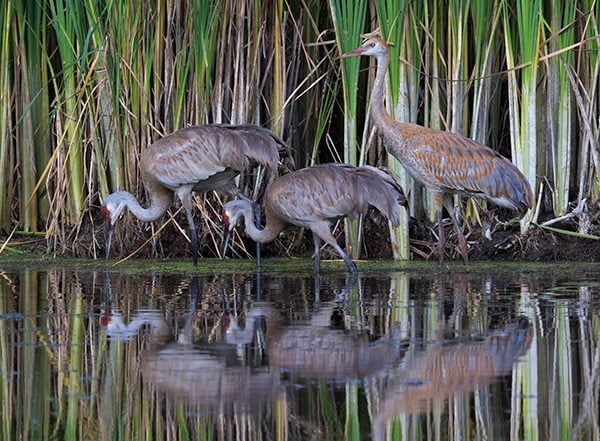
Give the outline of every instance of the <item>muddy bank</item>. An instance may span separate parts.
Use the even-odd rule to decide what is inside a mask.
[[[465,223],[464,230],[468,243],[470,260],[497,260],[556,261],[560,260],[587,261],[600,261],[600,240],[588,239],[548,230],[532,224],[527,235],[521,235],[517,220],[508,212],[494,212],[483,221],[484,227],[475,222]],[[150,239],[163,224],[163,220],[157,222],[153,229],[151,224],[143,224],[126,215],[120,222],[113,238],[112,257],[124,257],[131,253],[137,258],[185,258],[190,256],[189,242],[182,233],[187,227],[183,219],[178,225],[171,222],[154,238]],[[7,245],[5,252],[47,252],[66,257],[104,257],[104,235],[102,222],[89,222],[81,225],[73,239],[65,238],[60,243],[67,244],[56,250],[51,249],[54,242],[38,236],[13,234]],[[362,259],[390,259],[392,251],[387,222],[379,213],[372,211],[363,220],[363,247],[360,254]],[[312,257],[314,247],[311,232],[294,226],[287,228],[274,242],[261,246],[264,257]],[[410,219],[411,258],[415,260],[437,260],[437,225],[425,219]],[[218,224],[211,221],[209,226],[198,214],[196,218],[201,257],[217,257],[221,239]],[[255,253],[254,245],[239,228],[240,235],[233,250],[227,251],[230,257],[247,257]],[[443,219],[447,240],[445,258],[460,260],[456,245],[457,241],[449,219]],[[600,211],[597,207],[589,216],[590,224],[589,235],[600,236]],[[577,231],[577,225],[574,219],[552,225],[551,227],[573,232]],[[324,259],[339,257],[328,246],[321,251]],[[344,236],[338,226],[336,235],[340,244],[344,246]],[[3,244],[6,240],[6,235],[0,235]],[[491,240],[486,237],[487,232],[491,233]]]

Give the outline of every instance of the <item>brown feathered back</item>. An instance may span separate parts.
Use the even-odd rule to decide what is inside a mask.
[[[285,144],[269,130],[253,125],[232,126],[228,125],[200,125],[179,130],[155,142],[142,153],[141,164],[145,179],[155,179],[159,184],[174,191],[180,186],[204,182],[203,190],[212,190],[209,178],[228,169],[232,170],[231,177],[253,165],[258,164],[265,166],[267,183],[275,177],[279,159],[279,151],[285,149]]]
[[[495,151],[475,141],[454,133],[436,130],[410,124],[394,121],[389,124],[396,129],[384,131],[388,150],[397,157],[412,176],[431,190],[449,193],[457,193],[482,198],[511,209],[523,212],[532,205],[532,192],[528,182],[518,168],[510,161]]]
[[[267,188],[265,195],[265,210],[272,210],[277,217],[287,222],[309,227],[311,223],[323,220],[332,220],[367,212],[369,206],[374,206],[396,225],[399,221],[399,205],[406,205],[406,200],[403,191],[390,175],[384,171],[370,166],[357,167],[341,164],[325,164],[302,169],[280,177]]]

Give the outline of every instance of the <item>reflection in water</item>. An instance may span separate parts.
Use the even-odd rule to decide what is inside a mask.
[[[559,284],[531,274],[508,280],[497,275],[472,273],[412,274],[408,272],[358,278],[270,276],[222,275],[192,278],[163,275],[136,277],[119,274],[72,274],[65,270],[6,273],[0,282],[0,401],[1,439],[24,439],[50,431],[57,437],[85,433],[96,439],[113,439],[115,433],[126,434],[122,439],[144,439],[143,433],[193,439],[345,439],[349,438],[456,439],[520,439],[533,433],[532,422],[541,430],[551,418],[553,431],[574,430],[580,439],[598,435],[598,346],[597,287],[565,283],[559,298],[551,294]],[[555,396],[545,408],[536,397]],[[573,403],[566,413],[558,403]]]
[[[381,400],[374,423],[375,439],[382,439],[383,424],[398,415],[427,411],[433,403],[475,390],[493,382],[500,376],[509,374],[520,356],[525,354],[531,344],[532,330],[529,321],[522,316],[516,321],[480,340],[453,342],[437,342],[414,354],[412,358],[404,363],[395,371],[388,372],[381,387]]]
[[[319,303],[311,313],[308,319],[300,320],[286,326],[277,326],[278,317],[268,317],[267,328],[271,327],[267,340],[267,351],[270,367],[281,369],[295,380],[314,379],[339,381],[353,379],[361,379],[378,373],[395,366],[402,358],[405,346],[400,340],[397,332],[378,338],[373,338],[367,329],[346,328],[345,319],[345,302],[351,294],[351,290],[356,288],[356,278],[350,278],[340,293],[331,301]],[[315,297],[319,298],[320,293],[316,290]]]

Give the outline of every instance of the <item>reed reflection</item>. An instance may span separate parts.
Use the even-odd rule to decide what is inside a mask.
[[[531,327],[527,319],[519,318],[492,332],[473,332],[452,334],[451,330],[460,324],[461,313],[467,301],[469,283],[459,276],[448,290],[444,279],[440,277],[434,287],[436,301],[444,303],[451,291],[451,313],[444,319],[444,307],[429,301],[438,312],[434,325],[438,331],[402,337],[400,322],[387,327],[372,326],[389,314],[384,307],[382,316],[377,320],[375,304],[382,305],[381,293],[369,292],[366,299],[362,280],[352,277],[325,281],[325,293],[321,289],[322,278],[296,280],[295,284],[313,282],[312,303],[303,313],[296,311],[290,316],[285,301],[277,298],[288,281],[271,280],[262,284],[262,292],[249,290],[245,298],[222,296],[223,304],[218,313],[221,317],[207,334],[197,336],[198,303],[207,302],[199,279],[195,276],[189,281],[190,293],[188,309],[181,332],[176,334],[162,311],[155,309],[141,309],[133,312],[127,324],[116,309],[104,319],[106,334],[112,340],[131,340],[143,327],[150,336],[149,343],[140,355],[141,374],[146,385],[195,407],[195,412],[228,415],[235,409],[253,413],[293,394],[298,384],[321,384],[325,382],[340,390],[349,382],[360,384],[373,398],[374,430],[382,431],[385,424],[401,414],[428,412],[433,403],[475,390],[493,382],[499,376],[508,374],[518,358],[525,353],[531,341]],[[410,283],[397,284],[392,276],[388,282],[390,287],[402,286],[410,290]],[[412,313],[398,319],[411,321]],[[274,285],[277,289],[273,294],[268,291]],[[426,334],[434,335],[435,339],[425,338]]]

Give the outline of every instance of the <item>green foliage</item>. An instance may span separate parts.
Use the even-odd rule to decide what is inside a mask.
[[[145,199],[137,161],[146,146],[162,136],[187,125],[203,123],[250,123],[272,128],[290,143],[297,166],[338,159],[351,164],[389,165],[410,197],[411,215],[421,221],[427,206],[420,188],[411,182],[401,166],[369,144],[369,75],[359,69],[368,62],[356,57],[335,61],[334,56],[359,46],[362,34],[377,29],[392,43],[387,89],[387,107],[395,119],[463,133],[509,155],[534,186],[541,179],[549,184],[553,202],[539,208],[562,215],[575,199],[595,201],[599,197],[598,100],[600,5],[594,0],[551,1],[507,0],[457,2],[441,0],[422,2],[383,0],[276,1],[268,8],[259,0],[198,0],[167,3],[153,0],[142,8],[132,0],[51,0],[23,2],[6,1],[0,8],[0,167],[0,230],[45,231],[51,252],[90,256],[98,254],[99,234],[97,208],[102,198],[112,191],[126,189]],[[410,254],[406,216],[400,229],[391,233],[395,257],[407,258]],[[360,221],[346,225],[346,244],[357,257],[360,245]],[[203,213],[217,216],[221,201],[209,195],[201,201],[213,203]],[[218,237],[218,223],[212,220],[207,237]],[[218,246],[207,245],[207,254],[216,253]],[[252,177],[243,176],[242,185],[251,184]],[[534,220],[531,212],[524,221]]]

